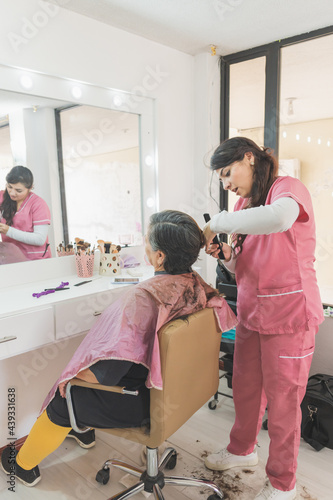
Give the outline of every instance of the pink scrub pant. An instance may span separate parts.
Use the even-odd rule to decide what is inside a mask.
[[[270,439],[269,454],[265,472],[274,488],[284,491],[289,491],[295,486],[296,478],[297,459],[300,441],[300,428],[302,415],[300,405],[305,393],[318,327],[311,326],[309,331],[303,331],[291,334],[264,335],[247,329],[241,325],[237,325],[236,335],[232,385],[234,402],[236,415],[235,422],[230,434],[230,443],[227,448],[230,453],[237,455],[246,455],[252,452],[257,442],[257,436],[262,424],[262,420],[267,404],[268,420],[268,431]]]

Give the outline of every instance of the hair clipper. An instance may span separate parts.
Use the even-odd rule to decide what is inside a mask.
[[[220,251],[218,255],[218,260],[224,260],[225,258],[222,248],[222,247],[221,243],[216,235],[213,239],[213,243],[218,245],[220,249]],[[207,213],[203,214],[206,224],[211,219],[210,215]]]

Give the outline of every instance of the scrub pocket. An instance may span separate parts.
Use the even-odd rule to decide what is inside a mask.
[[[279,375],[279,386],[283,387],[287,386],[289,388],[297,386],[302,387],[306,386],[308,380],[308,376],[314,351],[314,345],[305,349],[289,349],[291,350],[284,349],[279,351],[278,367]]]
[[[280,334],[287,333],[291,333],[304,328],[307,324],[306,299],[300,282],[296,284],[288,287],[269,289],[258,289],[257,297],[258,303],[258,310],[260,333]]]

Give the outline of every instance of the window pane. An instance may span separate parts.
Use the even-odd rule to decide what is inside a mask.
[[[285,173],[298,177],[307,187],[311,193],[314,209],[317,232],[316,266],[318,280],[323,293],[323,287],[332,284],[333,272],[333,225],[332,221],[333,205],[333,166],[332,161],[333,139],[333,102],[332,98],[333,78],[332,66],[333,60],[333,34],[283,48],[281,54],[281,76],[279,158],[286,164]]]
[[[98,239],[115,243],[124,243],[142,244],[142,222],[139,147],[139,119],[138,115],[87,106],[78,106],[61,111],[61,129],[69,239],[72,243],[77,236],[94,245]]]
[[[266,57],[260,57],[230,65],[230,98],[229,137],[243,136],[251,139],[261,147],[264,143],[264,128],[265,106],[265,75]],[[229,211],[232,211],[238,197],[233,193],[229,191]]]

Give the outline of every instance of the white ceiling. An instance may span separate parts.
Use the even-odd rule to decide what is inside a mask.
[[[0,89],[0,117],[5,119],[9,113],[15,112],[22,109],[36,109],[44,107],[58,108],[64,106],[69,105],[72,103],[63,101],[35,96],[27,94],[19,94],[21,93],[7,91]]]
[[[193,55],[205,51],[210,51],[210,44],[216,45],[218,54],[225,55],[273,41],[327,26],[333,25],[333,0],[65,0],[47,0],[68,9],[154,41]],[[298,122],[333,117],[333,100],[330,95],[333,84],[333,35],[325,37],[288,47],[282,50],[281,114],[285,111],[288,97],[295,97],[294,105],[295,115],[291,117],[281,116],[288,122]],[[231,109],[231,127],[241,129],[263,126],[264,78],[264,67],[258,59],[232,66],[231,88],[234,105]],[[40,106],[59,107],[65,103],[0,91],[0,117],[4,117],[17,106],[25,107]]]
[[[192,55],[204,52],[210,52],[210,46],[215,44],[217,55],[226,55],[318,29],[333,25],[333,0],[65,0],[63,7],[99,21]],[[333,100],[330,95],[333,84],[333,35],[282,49],[281,107],[279,111],[281,123],[288,123],[323,119],[333,116]],[[242,129],[263,126],[264,81],[264,73],[262,69],[258,70],[259,61],[253,60],[247,64],[234,65],[234,104],[230,118],[231,126],[238,129]],[[294,116],[285,116],[288,97],[296,97],[293,103],[295,112]],[[58,5],[60,0],[47,0]]]
[[[65,0],[63,7],[115,27],[193,55],[209,50],[211,44],[216,45],[218,54],[225,55],[331,25],[333,25],[333,0],[328,0]],[[64,3],[58,0],[47,0],[58,5]]]
[[[103,154],[107,147],[107,152],[138,147],[138,115],[133,113],[128,113],[91,106],[79,106],[72,109],[70,113],[62,113],[61,127],[63,134],[63,146],[67,148],[66,153],[70,152],[69,142],[71,141],[73,147],[83,140],[87,140],[93,143],[95,133],[95,138],[99,144],[94,148],[95,154]],[[23,110],[33,110],[37,113],[44,108],[49,108],[53,109],[72,106],[72,102],[63,101],[2,90],[0,88],[0,125],[7,124],[9,119],[8,115]],[[108,120],[110,134],[100,134],[102,120]],[[97,134],[103,135],[103,143],[96,135]]]
[[[77,151],[80,150],[80,143],[88,144],[88,148],[86,152],[79,153],[83,156],[91,156],[90,146],[93,146],[93,155],[95,156],[116,151],[126,150],[132,148],[138,148],[139,144],[139,122],[138,115],[130,113],[126,113],[118,111],[90,106],[79,106],[61,113],[62,144],[64,157],[73,159],[77,158]],[[104,121],[104,127],[101,126]]]

